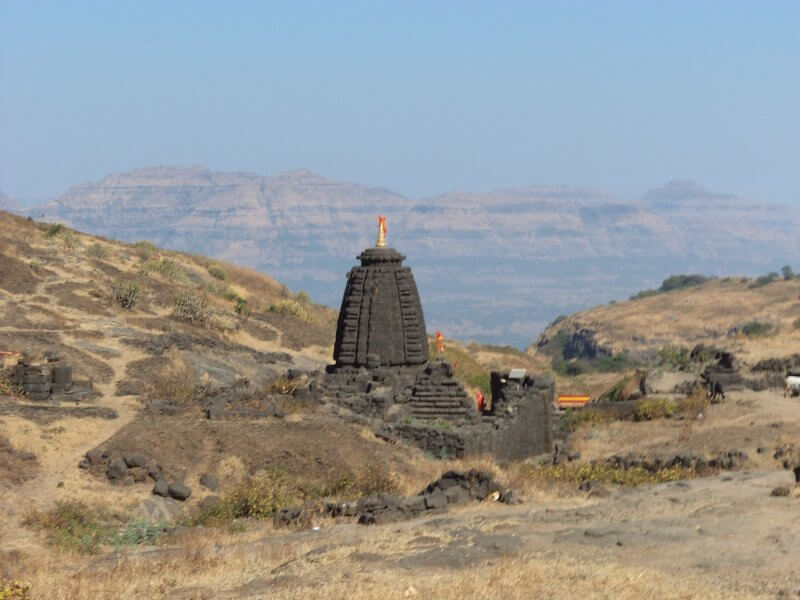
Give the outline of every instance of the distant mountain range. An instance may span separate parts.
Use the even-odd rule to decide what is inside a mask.
[[[671,273],[756,274],[775,269],[790,261],[800,262],[800,210],[711,192],[691,182],[671,182],[632,202],[594,190],[565,186],[504,189],[485,194],[458,192],[417,200],[384,189],[326,179],[303,169],[267,177],[253,174],[213,172],[205,168],[158,167],[111,175],[98,182],[78,185],[54,201],[26,210],[32,216],[64,222],[86,232],[129,241],[148,239],[161,246],[219,257],[263,270],[296,290],[305,289],[316,300],[338,308],[347,271],[362,248],[374,244],[377,213],[389,216],[389,243],[407,256],[418,282],[429,328],[442,330],[446,336],[525,346],[556,316],[622,297],[657,284]]]

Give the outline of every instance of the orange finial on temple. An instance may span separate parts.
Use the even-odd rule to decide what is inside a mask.
[[[376,244],[377,247],[386,247],[386,238],[387,228],[386,224],[387,220],[387,217],[379,215],[378,218],[378,236]]]

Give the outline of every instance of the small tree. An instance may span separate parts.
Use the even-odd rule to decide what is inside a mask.
[[[783,276],[785,280],[789,280],[793,278],[795,274],[794,273],[790,265],[784,265],[781,269],[781,273]]]

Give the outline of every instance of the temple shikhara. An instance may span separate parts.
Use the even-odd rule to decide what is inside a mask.
[[[409,442],[438,457],[456,457],[487,452],[506,458],[518,458],[551,451],[550,424],[554,390],[552,380],[530,376],[518,369],[505,373],[494,372],[491,376],[492,398],[480,403],[467,392],[455,377],[453,367],[441,358],[442,334],[436,331],[434,358],[430,354],[423,309],[411,269],[403,264],[405,257],[387,244],[387,218],[382,216],[378,218],[378,234],[375,246],[365,249],[356,257],[361,263],[349,271],[338,319],[332,364],[328,366],[325,373],[311,380],[305,393],[333,405],[342,417],[372,425],[380,437]]]

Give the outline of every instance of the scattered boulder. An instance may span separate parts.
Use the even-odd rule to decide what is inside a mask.
[[[201,476],[199,483],[203,486],[211,491],[217,491],[219,487],[219,482],[218,478],[214,475],[210,473],[206,473]]]
[[[162,478],[157,480],[153,488],[152,493],[159,496],[165,497],[169,495],[169,484],[167,480]]]
[[[133,454],[129,455],[125,455],[123,459],[128,468],[142,467],[142,468],[146,466],[148,462],[147,458],[140,454]]]
[[[102,453],[100,449],[96,448],[86,452],[85,456],[89,461],[92,465],[102,463]]]
[[[183,483],[178,482],[174,482],[168,485],[168,492],[169,496],[177,500],[183,501],[189,498],[191,494],[191,489]]]
[[[120,481],[124,479],[128,472],[128,468],[124,460],[120,458],[117,458],[109,463],[107,470],[107,479],[114,481]]]

